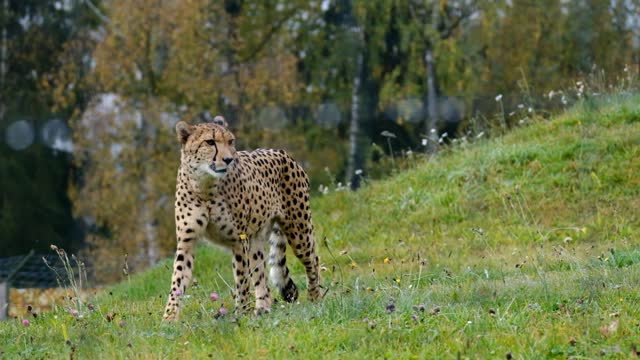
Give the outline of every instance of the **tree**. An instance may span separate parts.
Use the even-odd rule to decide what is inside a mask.
[[[25,253],[32,249],[47,251],[51,242],[65,247],[79,248],[81,239],[81,227],[72,217],[70,200],[65,192],[71,172],[68,148],[63,148],[51,142],[52,129],[64,132],[68,112],[51,110],[53,96],[43,84],[48,74],[58,67],[57,59],[65,42],[77,33],[93,28],[97,22],[92,12],[82,4],[73,1],[61,2],[28,0],[18,1],[1,0],[0,5],[0,128],[2,132],[0,147],[0,185],[3,189],[0,199],[0,241],[4,256]]]
[[[350,108],[349,143],[350,150],[347,162],[345,179],[357,187],[358,176],[354,176],[355,170],[363,168],[366,149],[361,143],[370,141],[358,140],[358,133],[369,139],[381,139],[380,128],[386,129],[390,127],[403,133],[398,140],[409,138],[407,129],[403,127],[405,119],[395,118],[395,124],[389,122],[387,109],[395,107],[396,103],[407,97],[423,97],[425,93],[433,97],[430,109],[437,109],[438,87],[436,81],[439,77],[431,61],[432,73],[428,77],[425,65],[426,54],[431,54],[432,59],[439,56],[442,43],[455,39],[460,33],[456,30],[476,11],[477,5],[471,1],[428,2],[383,0],[374,2],[360,1],[341,1],[331,2],[325,14],[325,24],[321,26],[320,39],[309,52],[304,63],[313,75],[307,79],[320,89],[323,97],[335,98],[345,110]],[[445,51],[449,52],[457,45],[447,44]],[[431,121],[437,121],[437,112],[432,112]],[[449,55],[446,61],[459,61]],[[432,85],[430,92],[425,79]],[[443,67],[448,70],[452,67],[448,64]],[[436,127],[433,122],[429,128]]]

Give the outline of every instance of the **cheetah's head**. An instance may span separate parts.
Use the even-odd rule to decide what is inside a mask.
[[[216,116],[212,123],[207,123],[191,125],[183,121],[176,123],[176,131],[177,137],[182,146],[181,149],[181,160],[182,166],[187,166],[192,174],[196,175],[201,180],[212,177],[217,178],[222,178],[234,164],[237,156],[235,146],[235,137],[228,129],[228,124],[222,116]]]

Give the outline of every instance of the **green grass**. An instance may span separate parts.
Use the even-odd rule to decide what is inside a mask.
[[[232,308],[232,296],[225,283],[231,283],[230,256],[216,248],[199,246],[195,274],[200,284],[188,293],[180,322],[166,325],[160,321],[171,274],[169,261],[99,293],[92,301],[95,310],[81,309],[82,318],[75,318],[64,308],[30,319],[31,326],[22,326],[20,318],[0,324],[0,358],[156,358],[335,358],[354,359],[387,358],[596,358],[628,358],[640,349],[640,240],[638,236],[640,200],[640,96],[618,96],[587,102],[552,120],[540,120],[498,138],[450,147],[430,162],[416,161],[412,169],[384,181],[372,182],[356,193],[338,191],[313,199],[313,210],[328,294],[320,304],[307,303],[304,292],[299,304],[276,305],[270,315],[213,318],[220,307]],[[304,288],[303,267],[291,260],[295,281]],[[214,290],[222,295],[215,303],[208,298]]]

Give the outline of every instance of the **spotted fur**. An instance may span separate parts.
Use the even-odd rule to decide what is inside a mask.
[[[304,170],[283,150],[260,149],[250,152],[234,150],[234,137],[223,118],[218,115],[213,123],[190,125],[181,121],[176,126],[176,133],[181,146],[181,162],[177,177],[175,211],[177,246],[170,292],[164,316],[168,320],[178,319],[180,298],[186,291],[191,281],[194,263],[194,247],[197,239],[206,238],[231,250],[235,287],[236,311],[243,313],[249,309],[249,292],[252,285],[255,289],[255,313],[270,311],[272,300],[267,282],[265,249],[267,241],[271,244],[269,258],[271,278],[285,301],[293,302],[297,299],[298,290],[291,278],[286,263],[285,251],[287,242],[306,269],[309,296],[311,300],[321,299],[319,280],[319,260],[316,250],[309,204],[309,182]]]

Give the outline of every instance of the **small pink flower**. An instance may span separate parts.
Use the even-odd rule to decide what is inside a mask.
[[[77,317],[79,313],[78,310],[74,309],[71,309],[69,312],[71,315],[75,317],[76,315]]]
[[[227,309],[223,307],[222,306],[219,310],[219,314],[222,316],[225,316],[227,313]]]
[[[173,292],[173,295],[178,296],[182,295],[182,292],[179,290],[177,290]]]
[[[213,292],[210,295],[211,300],[215,301],[219,299],[219,295],[217,293]]]
[[[30,326],[30,321],[26,319],[25,319],[23,320],[22,321],[22,325],[25,326]]]

